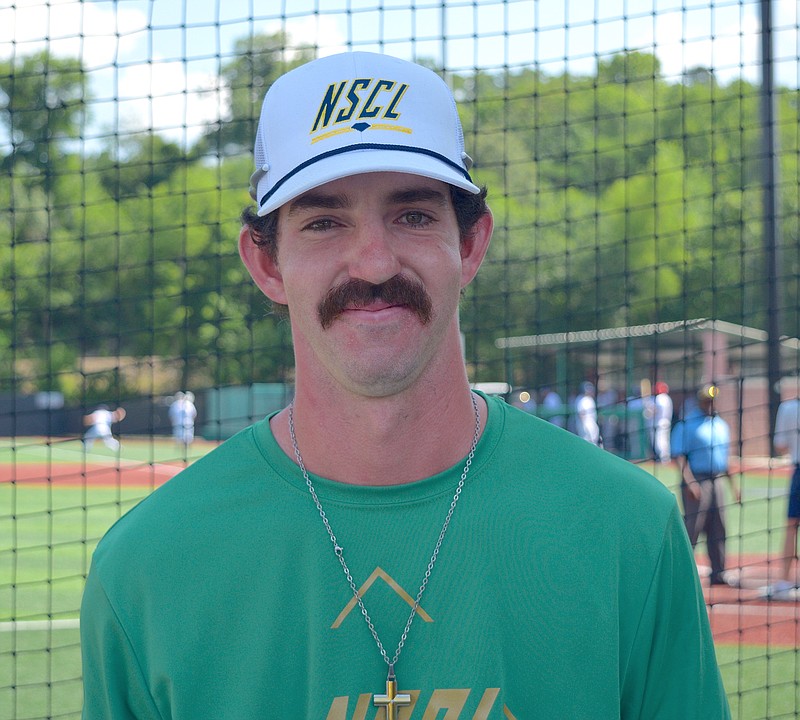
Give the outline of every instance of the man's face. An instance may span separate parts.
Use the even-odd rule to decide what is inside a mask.
[[[289,306],[298,374],[312,375],[312,382],[332,382],[365,396],[385,396],[398,392],[428,373],[444,369],[455,349],[460,354],[457,315],[460,290],[473,278],[484,252],[477,261],[470,255],[473,242],[461,243],[448,185],[435,180],[399,173],[370,173],[337,180],[308,192],[286,204],[279,211],[277,268],[280,278],[277,290],[268,295]]]

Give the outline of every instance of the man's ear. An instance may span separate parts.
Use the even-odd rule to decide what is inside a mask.
[[[481,265],[488,249],[493,230],[493,216],[488,208],[486,213],[480,217],[468,235],[461,240],[462,275],[461,288],[465,287],[472,281]]]
[[[267,252],[254,243],[248,226],[242,226],[239,238],[239,254],[255,283],[268,298],[277,304],[286,305],[286,297],[282,277],[277,262],[272,259]]]

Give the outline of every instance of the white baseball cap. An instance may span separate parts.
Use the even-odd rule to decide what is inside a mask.
[[[471,161],[464,148],[463,133],[453,96],[445,82],[434,72],[419,65],[386,55],[364,52],[349,52],[314,60],[281,76],[267,92],[263,103],[254,149],[256,169],[250,180],[250,193],[258,207],[258,215],[265,215],[308,190],[337,179],[357,174],[381,171],[408,173],[436,179],[474,193],[480,192],[468,173]]]

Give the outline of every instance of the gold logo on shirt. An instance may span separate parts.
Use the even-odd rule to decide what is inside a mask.
[[[500,693],[500,688],[489,688],[484,691],[477,707],[470,717],[462,714],[472,690],[461,688],[459,689],[438,689],[433,691],[426,705],[420,705],[420,709],[424,706],[424,713],[420,716],[422,720],[434,720],[443,717],[447,720],[488,720]],[[372,694],[363,694],[358,697],[352,715],[348,715],[349,697],[338,697],[334,699],[325,720],[366,720],[372,708]],[[408,691],[412,699],[411,705],[399,709],[400,720],[406,720],[412,717],[419,701],[420,690]],[[506,705],[502,706],[503,717],[507,720],[516,720],[516,718]]]
[[[375,582],[379,579],[383,580],[391,589],[411,607],[414,607],[414,600],[409,593],[404,590],[393,578],[380,567],[376,567],[375,569],[359,589],[359,597],[363,598]],[[357,606],[357,601],[355,595],[347,604],[333,623],[330,629],[337,629],[348,615]],[[420,605],[417,610],[417,615],[423,620],[429,623],[434,621]]]

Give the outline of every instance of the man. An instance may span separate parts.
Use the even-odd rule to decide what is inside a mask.
[[[564,407],[563,400],[554,388],[548,387],[542,389],[542,407],[545,409],[544,418],[553,424],[562,428],[566,428],[566,417],[561,413]]]
[[[697,393],[697,406],[690,410],[685,419],[676,424],[671,439],[672,453],[676,457],[681,474],[681,489],[686,527],[692,547],[696,546],[701,533],[705,534],[711,570],[709,581],[711,585],[738,585],[736,575],[725,571],[725,550],[726,540],[724,487],[720,480],[727,477],[736,502],[740,502],[740,493],[736,482],[729,472],[729,457],[730,435],[728,424],[715,411],[715,401],[719,393],[718,386],[706,383]]]
[[[194,428],[197,412],[194,402],[195,396],[191,391],[183,392],[179,391],[175,395],[168,412],[173,432],[173,438],[176,444],[185,450],[191,445],[194,439]]]
[[[112,412],[108,406],[103,404],[89,414],[83,417],[83,422],[88,428],[83,437],[84,448],[87,452],[91,450],[96,439],[102,440],[105,446],[114,451],[119,449],[120,443],[112,434],[112,424],[119,422],[125,418],[126,414],[125,408],[119,407]]]
[[[673,404],[667,383],[658,380],[654,385],[654,395],[650,396],[645,404],[644,414],[656,462],[667,463],[671,458],[670,436],[673,416]]]
[[[800,600],[800,594],[797,589],[797,577],[792,572],[792,567],[797,555],[797,537],[800,516],[800,377],[785,379],[782,383],[789,395],[779,406],[776,418],[774,441],[775,451],[780,454],[789,454],[793,469],[787,509],[787,519],[781,568],[782,572],[779,580],[764,589],[763,595],[776,600]]]
[[[457,316],[461,292],[477,273],[491,237],[492,217],[470,175],[455,103],[446,85],[430,70],[391,57],[359,52],[320,59],[284,75],[266,95],[258,132],[252,190],[258,209],[245,211],[239,252],[258,286],[273,303],[287,308],[294,342],[297,392],[291,405],[238,434],[152,494],[109,532],[95,553],[82,610],[86,718],[372,718],[414,720],[445,715],[452,718],[729,718],[695,566],[673,497],[657,480],[501,400],[469,391]]]
[[[583,382],[581,385],[581,393],[577,398],[575,402],[576,418],[576,427],[577,433],[580,437],[594,445],[602,446],[600,431],[598,421],[597,407],[595,399],[595,386],[590,382]]]
[[[610,452],[619,453],[620,418],[617,411],[619,400],[619,392],[606,377],[600,377],[598,381],[594,400],[596,408],[599,438],[602,442],[602,447]]]

